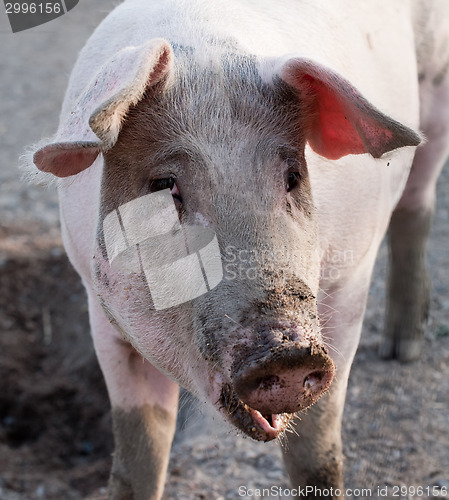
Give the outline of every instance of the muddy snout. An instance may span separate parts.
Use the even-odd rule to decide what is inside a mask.
[[[324,346],[315,346],[303,347],[293,342],[289,345],[271,349],[269,354],[261,357],[253,361],[241,362],[240,367],[235,374],[232,381],[234,390],[241,401],[263,414],[271,414],[292,413],[302,410],[315,403],[329,387],[333,379],[335,366]]]

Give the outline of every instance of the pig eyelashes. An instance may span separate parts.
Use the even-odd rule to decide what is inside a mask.
[[[149,189],[150,192],[155,192],[160,191],[166,189],[170,189],[170,192],[174,198],[180,202],[182,202],[181,196],[177,185],[174,177],[166,177],[168,178],[155,179],[150,182]]]

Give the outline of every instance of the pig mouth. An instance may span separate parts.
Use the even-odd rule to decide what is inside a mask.
[[[240,400],[230,384],[226,383],[222,387],[218,404],[228,420],[236,427],[241,430],[250,437],[258,441],[270,441],[277,438],[281,433],[287,429],[289,423],[295,414],[293,413],[269,414],[263,414],[259,411],[252,408]]]

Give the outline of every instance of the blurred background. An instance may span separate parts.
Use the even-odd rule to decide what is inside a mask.
[[[36,28],[12,34],[6,14],[0,11],[0,394],[0,500],[66,499],[75,500],[104,495],[113,449],[107,396],[91,345],[84,292],[62,249],[58,221],[57,195],[53,189],[44,189],[21,182],[17,165],[19,156],[27,146],[55,132],[62,100],[70,72],[79,51],[97,24],[119,2],[110,0],[81,1],[78,6],[62,17]],[[449,168],[448,164],[439,183],[439,195],[429,252],[433,289],[430,319],[426,331],[425,350],[422,360],[408,365],[383,361],[376,356],[383,319],[388,253],[385,244],[381,249],[373,280],[362,340],[351,375],[343,431],[346,461],[346,484],[352,488],[370,488],[375,499],[378,487],[395,486],[449,487]],[[224,429],[208,415],[207,410],[184,395],[178,433],[174,444],[165,499],[225,499],[244,498],[237,488],[288,487],[278,446],[250,442]],[[413,496],[411,489],[400,498],[434,498],[427,491]],[[351,498],[365,498],[356,492]]]

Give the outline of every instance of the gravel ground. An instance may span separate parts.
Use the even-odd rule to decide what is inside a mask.
[[[68,14],[50,23],[23,33],[11,34],[5,14],[0,13],[0,144],[2,155],[0,174],[0,378],[0,500],[68,499],[80,500],[90,495],[100,498],[107,479],[112,448],[108,405],[103,382],[90,343],[84,293],[77,277],[67,262],[61,247],[55,192],[20,184],[16,159],[26,146],[54,132],[65,86],[77,53],[90,33],[114,3],[109,0],[95,0],[95,8],[83,1]],[[426,333],[425,351],[421,361],[407,365],[379,360],[376,353],[383,321],[387,251],[382,246],[374,275],[361,344],[351,373],[344,423],[346,485],[351,488],[369,488],[372,494],[357,492],[348,498],[381,498],[387,487],[387,498],[433,498],[426,490],[394,495],[393,486],[449,487],[449,170],[447,166],[440,181],[438,202],[429,251],[429,261],[433,283],[432,310]],[[198,403],[183,395],[179,428],[173,448],[165,498],[170,500],[251,498],[249,488],[274,487],[289,488],[276,443],[262,444],[245,439],[224,427]]]
[[[12,34],[7,17],[2,8],[0,12],[0,144],[2,155],[0,174],[0,209],[2,224],[12,224],[17,220],[29,222],[37,221],[48,226],[56,226],[58,219],[56,192],[27,186],[20,182],[17,160],[26,147],[55,132],[57,127],[59,112],[71,69],[74,64],[78,53],[91,33],[106,14],[119,2],[111,0],[94,0],[95,7],[90,6],[81,0],[80,4],[67,14],[55,20],[30,30]]]

